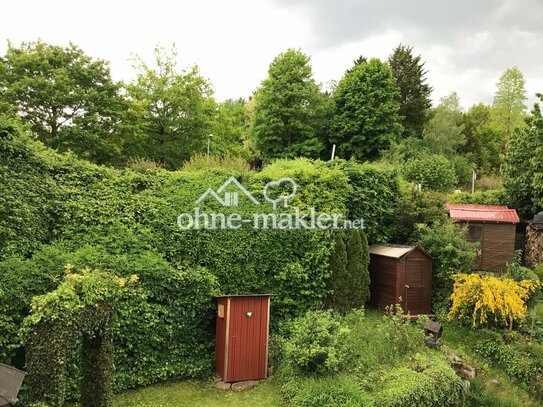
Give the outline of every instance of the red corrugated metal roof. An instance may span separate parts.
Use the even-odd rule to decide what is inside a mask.
[[[506,206],[492,205],[464,204],[448,204],[448,208],[451,219],[461,221],[475,221],[484,222],[507,223],[519,223],[520,221],[519,217],[515,209],[511,209]]]

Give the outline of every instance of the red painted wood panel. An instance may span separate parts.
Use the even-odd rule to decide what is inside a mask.
[[[230,382],[261,379],[266,377],[267,362],[266,357],[267,347],[268,303],[269,297],[263,296],[261,297],[232,297],[230,305],[230,327],[228,341],[228,362],[227,381]],[[247,313],[251,313],[250,317]]]

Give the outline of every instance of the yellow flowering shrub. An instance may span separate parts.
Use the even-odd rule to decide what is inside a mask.
[[[523,280],[519,282],[512,279],[496,277],[489,275],[474,274],[453,274],[454,286],[451,297],[452,305],[448,315],[449,320],[465,317],[471,314],[472,326],[487,324],[490,321],[507,323],[512,330],[513,321],[525,318],[527,313],[526,302],[529,296],[539,285],[535,280]]]

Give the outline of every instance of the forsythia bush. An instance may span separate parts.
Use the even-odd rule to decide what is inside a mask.
[[[500,278],[487,275],[473,274],[453,274],[454,288],[451,296],[452,306],[449,312],[449,319],[465,317],[470,311],[473,327],[489,322],[489,318],[493,318],[495,322],[505,322],[509,324],[509,329],[512,329],[513,320],[523,319],[527,312],[526,302],[529,296],[538,286],[537,282],[530,280],[523,280],[519,282],[508,278]]]

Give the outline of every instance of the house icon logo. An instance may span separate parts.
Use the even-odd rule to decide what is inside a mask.
[[[212,197],[224,207],[237,207],[239,204],[239,194],[241,193],[244,195],[252,202],[256,205],[260,204],[256,198],[233,177],[231,177],[219,187],[216,192],[212,188],[208,188],[198,199],[196,202],[198,205],[205,201],[208,197]],[[224,191],[233,184],[240,192],[225,192]],[[224,193],[224,197],[219,196]]]

